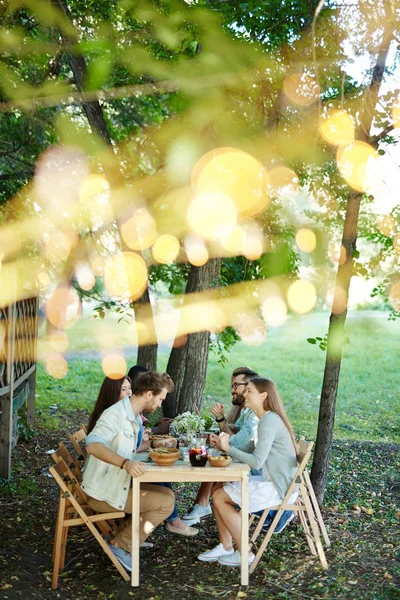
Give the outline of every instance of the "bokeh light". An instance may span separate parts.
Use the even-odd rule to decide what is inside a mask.
[[[157,238],[157,231],[156,222],[147,210],[142,207],[134,212],[133,216],[121,226],[121,236],[128,247],[134,250],[145,250],[153,245]]]
[[[304,280],[298,280],[289,286],[287,297],[289,306],[296,312],[300,314],[304,314],[310,311],[314,308],[317,299],[316,290],[312,283]]]
[[[238,215],[243,218],[254,215],[264,210],[268,204],[267,186],[268,178],[265,169],[261,163],[248,153],[232,148],[219,148],[205,154],[196,164],[192,172],[191,180],[193,188],[199,196],[209,193],[216,193],[230,198],[235,206]]]
[[[392,111],[393,124],[395,128],[400,128],[400,103],[394,104]]]
[[[46,244],[45,252],[47,259],[53,263],[64,262],[68,257],[70,252],[73,245],[74,237],[67,234],[67,233],[60,231],[52,234]]]
[[[228,196],[219,192],[211,191],[197,195],[189,206],[187,213],[187,219],[191,229],[196,234],[206,239],[215,240],[227,235],[236,225],[237,213],[234,203]]]
[[[79,264],[76,269],[76,278],[79,285],[81,289],[87,291],[93,288],[96,282],[95,277],[89,265],[85,264]]]
[[[221,237],[220,241],[221,247],[225,250],[230,254],[235,255],[239,255],[243,254],[244,247],[246,239],[246,234],[244,230],[241,226],[237,225],[227,233]]]
[[[280,193],[284,188],[289,187],[293,189],[293,190],[297,190],[299,186],[299,179],[296,173],[291,169],[283,165],[278,165],[278,166],[271,168],[268,173],[269,177],[269,183],[271,190],[275,193]]]
[[[102,363],[102,368],[105,375],[111,379],[119,379],[127,374],[127,365],[124,357],[118,354],[111,354],[104,357]]]
[[[146,288],[147,284],[147,267],[142,257],[135,253],[131,252],[122,252],[115,255],[106,262],[104,270],[104,284],[108,292],[111,296],[134,300],[138,299],[142,295]]]
[[[81,314],[81,302],[76,291],[73,288],[61,286],[56,289],[52,295],[47,301],[46,306],[46,316],[52,325],[59,329],[64,329],[69,328],[76,324]]]
[[[400,254],[400,234],[398,234],[393,237],[393,247],[395,252],[399,254]]]
[[[180,251],[180,244],[178,239],[174,236],[170,234],[163,234],[157,238],[152,248],[152,253],[153,257],[158,263],[165,264],[169,264],[175,261]]]
[[[317,241],[315,233],[311,230],[307,228],[302,228],[297,231],[295,238],[298,247],[302,252],[309,253],[313,252],[316,248]]]
[[[86,177],[81,183],[79,187],[80,221],[90,227],[95,228],[110,221],[113,215],[110,203],[110,186],[105,176],[100,174],[93,174]]]
[[[312,104],[318,100],[320,95],[320,88],[314,77],[303,73],[299,73],[286,77],[283,83],[283,89],[285,94],[290,101],[295,104],[304,107],[306,107]]]
[[[55,331],[51,333],[48,337],[48,341],[51,348],[57,353],[64,353],[68,349],[69,343],[69,337],[64,331],[60,330],[61,331]]]
[[[256,260],[262,256],[263,252],[263,236],[261,230],[255,223],[244,226],[245,236],[242,253],[249,260]]]
[[[47,272],[43,271],[42,271],[38,273],[38,281],[41,289],[45,289],[50,283],[50,278]]]
[[[68,369],[68,364],[66,360],[59,354],[52,354],[46,358],[45,366],[46,370],[50,376],[56,379],[63,379],[67,375]]]
[[[387,237],[391,237],[395,234],[397,229],[397,225],[396,221],[392,215],[380,215],[377,220],[377,227],[380,232]]]
[[[236,327],[237,332],[245,344],[251,346],[257,346],[262,344],[265,340],[267,332],[265,322],[261,320],[258,316],[254,315],[246,315],[240,323]]]
[[[394,283],[391,286],[388,293],[389,301],[392,307],[395,311],[400,311],[400,280],[399,280]]]
[[[364,142],[359,141],[355,141],[347,146],[339,146],[337,153],[337,163],[339,171],[350,187],[360,192],[367,192],[371,185],[374,162],[377,157],[377,152],[371,146]]]
[[[208,262],[209,258],[209,254],[206,246],[202,238],[197,237],[188,235],[184,241],[184,246],[186,253],[188,259],[191,264],[198,267],[202,266]]]
[[[266,324],[272,327],[277,327],[281,326],[285,322],[287,315],[287,307],[285,301],[281,297],[277,296],[268,297],[262,302],[261,307],[262,314]]]
[[[104,275],[105,262],[104,258],[103,258],[99,256],[93,259],[91,263],[91,269],[93,273],[96,277],[100,277]]]
[[[344,289],[336,285],[332,306],[332,314],[339,314],[345,311],[347,307],[347,301],[348,299],[347,294]]]
[[[353,117],[345,111],[337,110],[331,111],[321,120],[319,128],[322,137],[328,142],[333,145],[346,145],[350,144],[354,141],[355,133],[355,125]]]

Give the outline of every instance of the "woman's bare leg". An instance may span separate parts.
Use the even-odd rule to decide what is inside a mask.
[[[195,500],[195,504],[199,504],[201,506],[206,506],[209,504],[209,500],[211,495],[211,491],[213,484],[212,482],[203,482],[200,487]]]
[[[214,511],[220,535],[221,543],[224,545],[233,539],[239,552],[241,551],[241,516],[240,512],[236,510],[235,505],[222,486],[214,489],[212,495]]]

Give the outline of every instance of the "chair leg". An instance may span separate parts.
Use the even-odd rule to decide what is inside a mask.
[[[66,551],[68,535],[69,531],[69,527],[65,527],[63,528],[61,544],[60,564],[59,569],[62,571],[64,569],[65,563]]]
[[[327,547],[331,546],[330,540],[327,533],[322,516],[320,510],[318,502],[307,470],[303,473],[307,488],[309,492],[314,511],[318,520],[319,525]]]
[[[313,542],[312,536],[309,529],[306,517],[303,510],[299,510],[298,512],[301,524],[303,528],[306,538],[308,544],[312,555],[317,555],[317,550],[316,552],[315,546]]]
[[[58,583],[58,578],[60,566],[61,552],[61,547],[63,532],[63,517],[65,510],[65,499],[60,495],[59,508],[57,519],[56,528],[54,540],[53,555],[53,565],[52,584],[51,586],[53,590],[57,589]]]
[[[307,492],[306,486],[302,482],[300,485],[302,498],[306,508],[316,548],[322,565],[325,570],[328,566],[325,555],[322,545],[319,533],[318,522],[316,518],[309,498]]]
[[[283,509],[279,508],[274,518],[262,543],[257,552],[254,560],[251,565],[249,570],[249,574],[253,573],[265,549],[268,544],[277,525],[283,513]],[[265,520],[264,514],[260,519],[261,527],[260,527],[260,523],[257,525],[256,532],[259,527],[261,528]],[[251,541],[252,542],[257,538],[253,535]]]

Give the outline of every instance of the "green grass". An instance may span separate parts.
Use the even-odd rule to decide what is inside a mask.
[[[384,313],[376,312],[349,313],[345,328],[352,342],[344,348],[338,396],[335,429],[335,439],[394,441],[400,440],[400,397],[397,386],[400,350],[400,322],[388,322]],[[319,312],[301,317],[290,317],[283,327],[270,332],[264,344],[255,348],[239,343],[230,351],[225,369],[219,365],[215,356],[210,354],[203,408],[204,413],[216,400],[230,404],[229,381],[231,369],[241,365],[250,366],[261,374],[272,378],[276,383],[296,432],[315,438],[320,394],[323,376],[325,355],[318,347],[306,342],[307,337],[324,336],[328,326],[328,313]],[[103,377],[100,352],[96,352],[97,340],[106,336],[108,351],[125,348],[124,353],[129,366],[136,363],[136,346],[127,325],[110,318],[103,322],[85,317],[70,331],[69,372],[63,380],[56,380],[48,376],[40,364],[38,370],[37,393],[37,407],[45,414],[53,415],[48,406],[58,404],[57,416],[73,409],[92,409]],[[165,369],[168,358],[168,349],[165,345],[160,347],[158,369]]]

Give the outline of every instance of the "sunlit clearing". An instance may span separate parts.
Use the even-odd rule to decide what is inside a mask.
[[[110,259],[106,263],[104,271],[104,284],[108,292],[111,296],[124,298],[126,299],[135,300],[141,296],[146,288],[147,284],[147,267],[142,257],[135,253],[131,252],[123,252],[115,255]]]
[[[262,256],[263,250],[263,236],[261,231],[256,224],[252,224],[244,226],[245,237],[242,252],[245,257],[249,260],[256,260]]]
[[[197,194],[201,195],[207,193],[218,193],[230,198],[234,204],[239,217],[248,217],[263,211],[267,207],[269,200],[267,193],[267,184],[268,180],[265,168],[260,162],[250,155],[242,151],[231,148],[219,148],[204,155],[196,164],[192,172],[192,185]]]
[[[102,368],[105,375],[111,379],[119,379],[126,375],[127,369],[127,365],[125,359],[121,355],[115,354],[111,354],[103,358],[102,364]]]
[[[295,237],[297,246],[302,252],[309,253],[313,252],[316,248],[316,242],[317,242],[315,233],[311,230],[306,228],[300,228],[297,232]]]
[[[241,226],[237,225],[230,231],[221,237],[220,242],[221,246],[229,253],[233,255],[239,255],[243,254],[244,247],[246,238],[246,234]]]
[[[289,287],[288,294],[288,302],[290,307],[296,312],[300,314],[306,313],[312,310],[315,305],[317,299],[315,287],[312,283],[302,280],[298,280]]]
[[[46,288],[49,284],[50,283],[50,279],[49,275],[45,272],[44,273],[43,271],[38,274],[38,280],[40,288],[42,289]]]
[[[271,193],[277,194],[282,192],[283,188],[289,187],[293,189],[293,190],[297,190],[299,186],[299,181],[298,177],[295,172],[291,169],[283,165],[274,167],[268,172],[269,178],[269,184],[271,189]]]
[[[337,153],[337,162],[338,168],[342,176],[351,187],[360,192],[366,192],[371,187],[372,181],[372,173],[374,166],[374,162],[377,157],[377,152],[369,145],[364,142],[356,141],[347,146],[339,146]]]
[[[77,281],[81,289],[87,291],[93,288],[96,282],[95,277],[92,271],[88,265],[82,264],[77,266],[76,275]]]
[[[48,260],[54,263],[62,262],[66,260],[68,257],[72,247],[77,240],[73,236],[61,231],[52,234],[46,244],[46,248],[45,252]]]
[[[299,73],[290,76],[285,79],[283,83],[283,91],[291,102],[300,106],[308,106],[315,102],[319,99],[320,91],[320,87],[316,82],[315,78],[303,73],[304,74]]]
[[[397,229],[397,225],[396,221],[393,216],[389,215],[384,215],[377,218],[377,227],[380,232],[387,237],[391,237],[395,234]]]
[[[267,325],[273,327],[277,327],[281,326],[285,322],[287,315],[287,308],[286,304],[282,298],[278,296],[272,296],[267,298],[263,303],[262,301],[261,309],[263,317]]]
[[[219,192],[214,192],[210,191],[199,195],[195,197],[189,206],[187,214],[188,222],[193,232],[202,237],[216,240],[226,235],[235,226],[237,217],[237,212],[234,204],[229,197]]]
[[[188,235],[184,241],[184,246],[186,253],[188,259],[191,264],[198,267],[202,266],[208,262],[209,258],[209,254],[204,242],[202,238],[197,237]]]
[[[59,379],[63,379],[66,375],[68,371],[68,364],[66,360],[59,354],[51,354],[46,360],[45,367],[48,374],[54,378]]]
[[[64,287],[58,287],[46,303],[46,315],[48,319],[56,328],[63,329],[69,328],[76,324],[81,314],[81,302],[76,291],[72,288]]]
[[[393,126],[396,128],[400,128],[400,104],[395,104],[392,109]]]
[[[347,306],[347,293],[341,287],[337,286],[335,290],[332,307],[332,314],[339,314],[345,311]]]
[[[180,244],[177,238],[170,234],[163,234],[157,238],[152,248],[152,254],[154,259],[159,263],[163,264],[167,264],[171,263],[175,261],[179,253],[180,249]]]
[[[320,123],[319,129],[322,136],[326,141],[333,145],[346,145],[350,144],[354,141],[355,131],[355,125],[353,117],[345,111],[333,110],[327,114],[327,116],[322,119]]]
[[[157,238],[157,233],[156,222],[146,209],[142,208],[137,210],[136,210],[132,217],[121,226],[121,235],[127,246],[134,250],[143,250],[152,246]]]
[[[242,340],[246,345],[255,346],[262,344],[265,340],[267,331],[266,330],[266,325],[260,318],[255,315],[246,315],[242,322],[237,325],[236,329]]]
[[[35,200],[39,205],[53,221],[57,222],[74,216],[77,210],[79,188],[81,183],[88,174],[89,167],[87,157],[79,150],[62,146],[52,146],[43,152],[36,163],[34,183]]]
[[[101,257],[97,257],[93,259],[91,263],[91,267],[92,271],[95,276],[100,277],[104,275],[104,271],[105,263],[104,259]]]
[[[400,234],[398,234],[394,236],[393,241],[393,247],[395,252],[399,254],[400,254]]]
[[[69,338],[67,334],[63,331],[58,331],[50,334],[48,338],[49,345],[55,352],[60,353],[64,353],[68,349],[69,343]]]
[[[389,301],[392,307],[395,311],[400,311],[400,280],[398,280],[390,287],[389,294]]]
[[[112,211],[109,204],[110,196],[110,187],[106,178],[100,174],[93,174],[86,177],[81,183],[79,188],[80,218],[83,223],[90,227],[97,227],[104,223],[107,223],[112,217]]]

